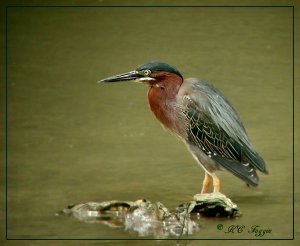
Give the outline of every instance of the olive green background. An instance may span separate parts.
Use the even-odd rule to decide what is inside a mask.
[[[225,228],[232,224],[250,226],[259,225],[265,229],[272,229],[272,233],[265,235],[264,239],[293,239],[293,174],[296,179],[295,190],[299,184],[297,177],[298,164],[296,159],[293,172],[293,9],[288,7],[88,7],[11,7],[7,8],[7,45],[2,68],[5,74],[5,62],[7,66],[7,143],[7,165],[1,165],[1,171],[3,198],[1,216],[2,225],[6,225],[5,216],[7,212],[7,238],[12,239],[138,239],[137,234],[131,234],[121,229],[115,230],[100,224],[86,224],[71,217],[56,217],[55,213],[70,204],[90,201],[147,199],[161,202],[169,208],[174,208],[200,191],[204,172],[195,162],[181,142],[161,128],[148,109],[146,97],[147,87],[134,83],[97,84],[101,78],[128,71],[150,60],[162,60],[177,67],[184,77],[197,77],[212,83],[224,93],[237,110],[255,147],[267,163],[270,175],[260,175],[261,181],[259,188],[250,189],[229,173],[220,173],[222,191],[240,206],[243,216],[235,220],[204,219],[200,231],[188,239],[258,239],[254,235],[246,233],[226,234],[215,227],[221,223]],[[140,241],[2,241],[9,244],[52,245],[115,243],[139,245]],[[89,1],[84,5],[127,5],[116,1]],[[143,244],[166,244],[175,245],[176,241],[142,241]],[[295,112],[297,112],[299,84],[295,76]],[[181,244],[197,245],[205,241],[181,241]],[[250,240],[234,242],[249,244],[263,242]],[[1,98],[4,103],[6,89],[1,86]],[[222,242],[209,240],[205,242],[207,246]],[[273,245],[283,241],[262,241]],[[5,195],[7,195],[7,211],[5,209]],[[4,128],[0,138],[5,140]],[[296,223],[295,234],[300,234]],[[295,32],[295,45],[299,38]],[[159,4],[152,0],[148,5]],[[275,5],[270,0],[266,5]],[[18,5],[17,1],[7,5]],[[295,133],[296,142],[300,137]],[[293,5],[282,1],[283,5]],[[160,2],[162,6],[170,2]],[[5,106],[0,109],[5,113]]]

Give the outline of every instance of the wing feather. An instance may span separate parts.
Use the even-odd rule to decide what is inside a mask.
[[[264,161],[255,150],[248,137],[244,127],[235,110],[223,95],[216,89],[212,86],[201,81],[197,80],[192,83],[192,91],[189,92],[188,96],[184,96],[184,113],[188,123],[187,135],[190,142],[202,149],[208,156],[213,156],[214,160],[240,178],[244,179],[248,183],[252,185],[257,185],[258,179],[255,170],[256,168],[262,172],[267,173],[266,167]]]

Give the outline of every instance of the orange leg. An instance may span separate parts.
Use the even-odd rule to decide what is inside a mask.
[[[208,192],[210,185],[210,179],[209,175],[205,172],[205,176],[203,180],[203,185],[202,187],[201,194],[208,193]]]
[[[219,192],[220,190],[220,181],[218,177],[214,174],[212,174],[213,182],[214,189],[213,192]]]

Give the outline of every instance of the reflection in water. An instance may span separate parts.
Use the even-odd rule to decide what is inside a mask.
[[[151,236],[158,238],[177,237],[194,234],[200,230],[201,217],[224,217],[233,218],[241,215],[237,208],[237,205],[231,202],[231,200],[219,192],[207,194],[195,194],[194,201],[186,202],[180,205],[173,211],[169,211],[162,203],[158,202],[153,203],[146,200],[138,200],[134,202],[128,201],[106,201],[101,203],[93,202],[68,206],[68,208],[61,211],[56,215],[64,214],[72,215],[79,220],[88,223],[101,223],[112,228],[123,228],[127,231],[137,233],[140,237]]]

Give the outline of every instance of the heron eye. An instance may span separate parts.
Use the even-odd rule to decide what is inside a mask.
[[[147,76],[151,74],[151,71],[149,70],[144,70],[143,72],[145,76]]]

